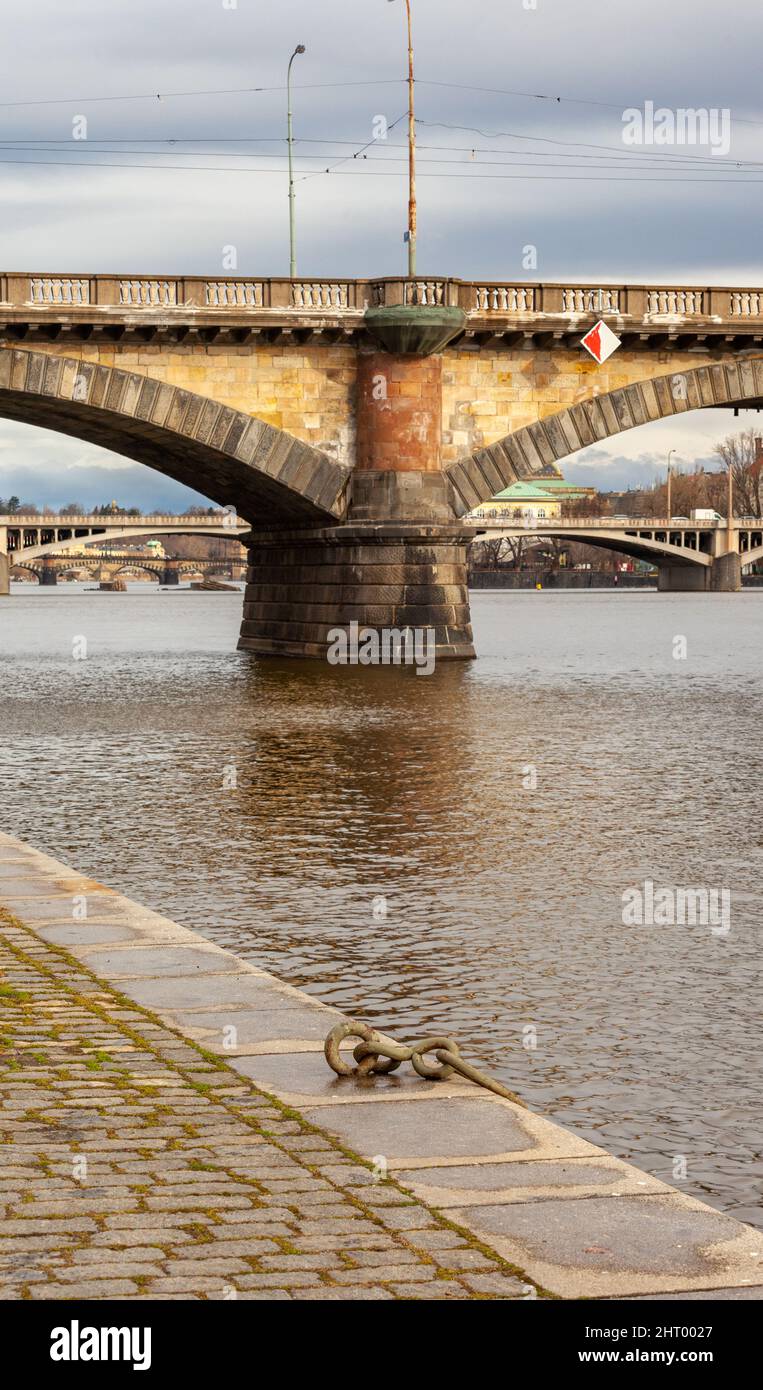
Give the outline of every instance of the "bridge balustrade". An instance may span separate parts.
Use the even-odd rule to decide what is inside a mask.
[[[156,276],[123,277],[1,273],[0,278],[0,303],[11,308],[30,308],[41,312],[66,309],[85,311],[93,305],[139,311],[184,308],[235,312],[245,310],[277,314],[317,312],[338,315],[361,315],[366,306],[409,305],[462,307],[468,315],[510,318],[541,315],[568,317],[608,314],[648,322],[656,317],[695,320],[706,318],[738,324],[763,319],[763,290],[754,287],[644,286],[463,281],[453,278],[387,277],[365,280],[331,279],[166,277]]]

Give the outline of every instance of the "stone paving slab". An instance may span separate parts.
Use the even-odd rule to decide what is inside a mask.
[[[594,1155],[599,1152],[594,1146],[551,1123],[507,1101],[489,1095],[472,1087],[468,1095],[451,1098],[443,1096],[438,1083],[431,1083],[425,1094],[423,1082],[419,1100],[408,1100],[403,1094],[393,1106],[368,1103],[361,1094],[354,1105],[305,1107],[304,1113],[357,1151],[368,1154],[385,1153],[390,1167],[400,1170],[421,1166],[444,1165],[458,1161],[507,1161],[514,1157],[569,1157],[575,1155]],[[426,1114],[419,1108],[426,1103]]]
[[[323,1041],[329,1029],[344,1019],[342,1013],[320,1005],[299,1007],[296,1001],[287,1000],[288,1007],[241,1009],[232,1014],[230,1010],[176,1011],[172,1016],[175,1027],[200,1043],[207,1049],[224,1054],[253,1055],[280,1053],[291,1055],[299,1051],[318,1051],[323,1056]],[[235,1029],[235,1044],[231,1038],[231,1027]]]
[[[619,1196],[626,1193],[671,1192],[670,1187],[656,1178],[617,1159],[596,1155],[592,1158],[574,1157],[564,1159],[498,1162],[396,1171],[397,1180],[423,1200],[441,1209],[500,1203],[538,1201],[560,1197]]]
[[[0,1276],[9,1297],[129,1296],[133,1297],[500,1298],[545,1296],[600,1298],[698,1296],[758,1297],[763,1286],[763,1235],[652,1178],[523,1107],[460,1082],[430,1083],[406,1071],[364,1082],[334,1078],[320,1055],[321,1038],[343,1015],[193,933],[7,836],[0,836],[0,900],[12,917],[0,918],[0,945],[36,1003],[41,989],[45,1007],[31,1018],[0,989],[0,1009],[21,1009],[20,1058],[3,1087],[6,1112],[15,1126],[12,1145],[0,1147],[7,1177],[0,1184],[7,1220],[31,1223],[0,1246]],[[82,1151],[94,1165],[86,1184],[72,1180],[71,1163]]]
[[[760,1282],[763,1271],[763,1235],[719,1212],[669,1189],[667,1193],[574,1199],[561,1196],[552,1201],[449,1208],[450,1218],[481,1236],[485,1242],[528,1272],[534,1279],[567,1298],[698,1289],[727,1282],[753,1285]]]

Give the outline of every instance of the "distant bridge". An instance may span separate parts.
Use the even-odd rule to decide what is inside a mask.
[[[715,588],[727,556],[738,554],[742,567],[763,561],[763,519],[735,518],[730,530],[726,520],[689,521],[672,518],[554,518],[549,520],[533,517],[507,518],[484,509],[469,517],[476,524],[475,541],[533,536],[567,540],[615,551],[655,564],[659,571],[660,589],[697,591]]]
[[[112,517],[87,515],[60,517],[40,517],[11,514],[0,515],[0,554],[7,554],[12,565],[15,556],[23,554],[26,559],[35,559],[92,541],[108,538],[109,540],[151,536],[175,535],[220,537],[234,540],[247,535],[251,529],[250,525],[233,512],[224,511],[212,516],[179,516],[162,514],[129,517],[122,515]]]
[[[99,580],[112,580],[128,571],[138,571],[148,574],[163,586],[174,586],[180,583],[182,577],[197,574],[207,577],[214,575],[224,575],[239,581],[246,577],[246,562],[232,557],[213,559],[205,558],[152,556],[142,552],[128,549],[123,552],[95,551],[87,555],[45,554],[34,559],[25,552],[15,558],[11,555],[11,579],[22,573],[30,573],[42,586],[55,586],[63,576],[80,573],[89,573]]]

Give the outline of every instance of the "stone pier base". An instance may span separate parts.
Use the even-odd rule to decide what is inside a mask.
[[[9,595],[10,591],[10,561],[7,553],[0,552],[0,597]]]
[[[724,555],[716,557],[711,568],[709,587],[712,592],[738,592],[742,589],[741,568],[741,555],[737,552],[730,552]]]
[[[385,524],[350,524],[313,531],[256,534],[251,537],[243,620],[238,648],[263,655],[326,658],[331,630],[357,623],[363,630],[435,629],[435,659],[474,658],[467,585],[466,559],[469,537],[459,525]]]
[[[44,559],[40,571],[40,577],[39,581],[41,586],[56,586],[58,582],[58,576],[56,568]]]

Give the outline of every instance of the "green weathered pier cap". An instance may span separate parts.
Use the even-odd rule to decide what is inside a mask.
[[[367,309],[364,316],[368,331],[385,351],[394,354],[407,354],[419,356],[427,356],[440,352],[466,329],[467,314],[459,307],[442,305],[428,306],[401,304]]]

